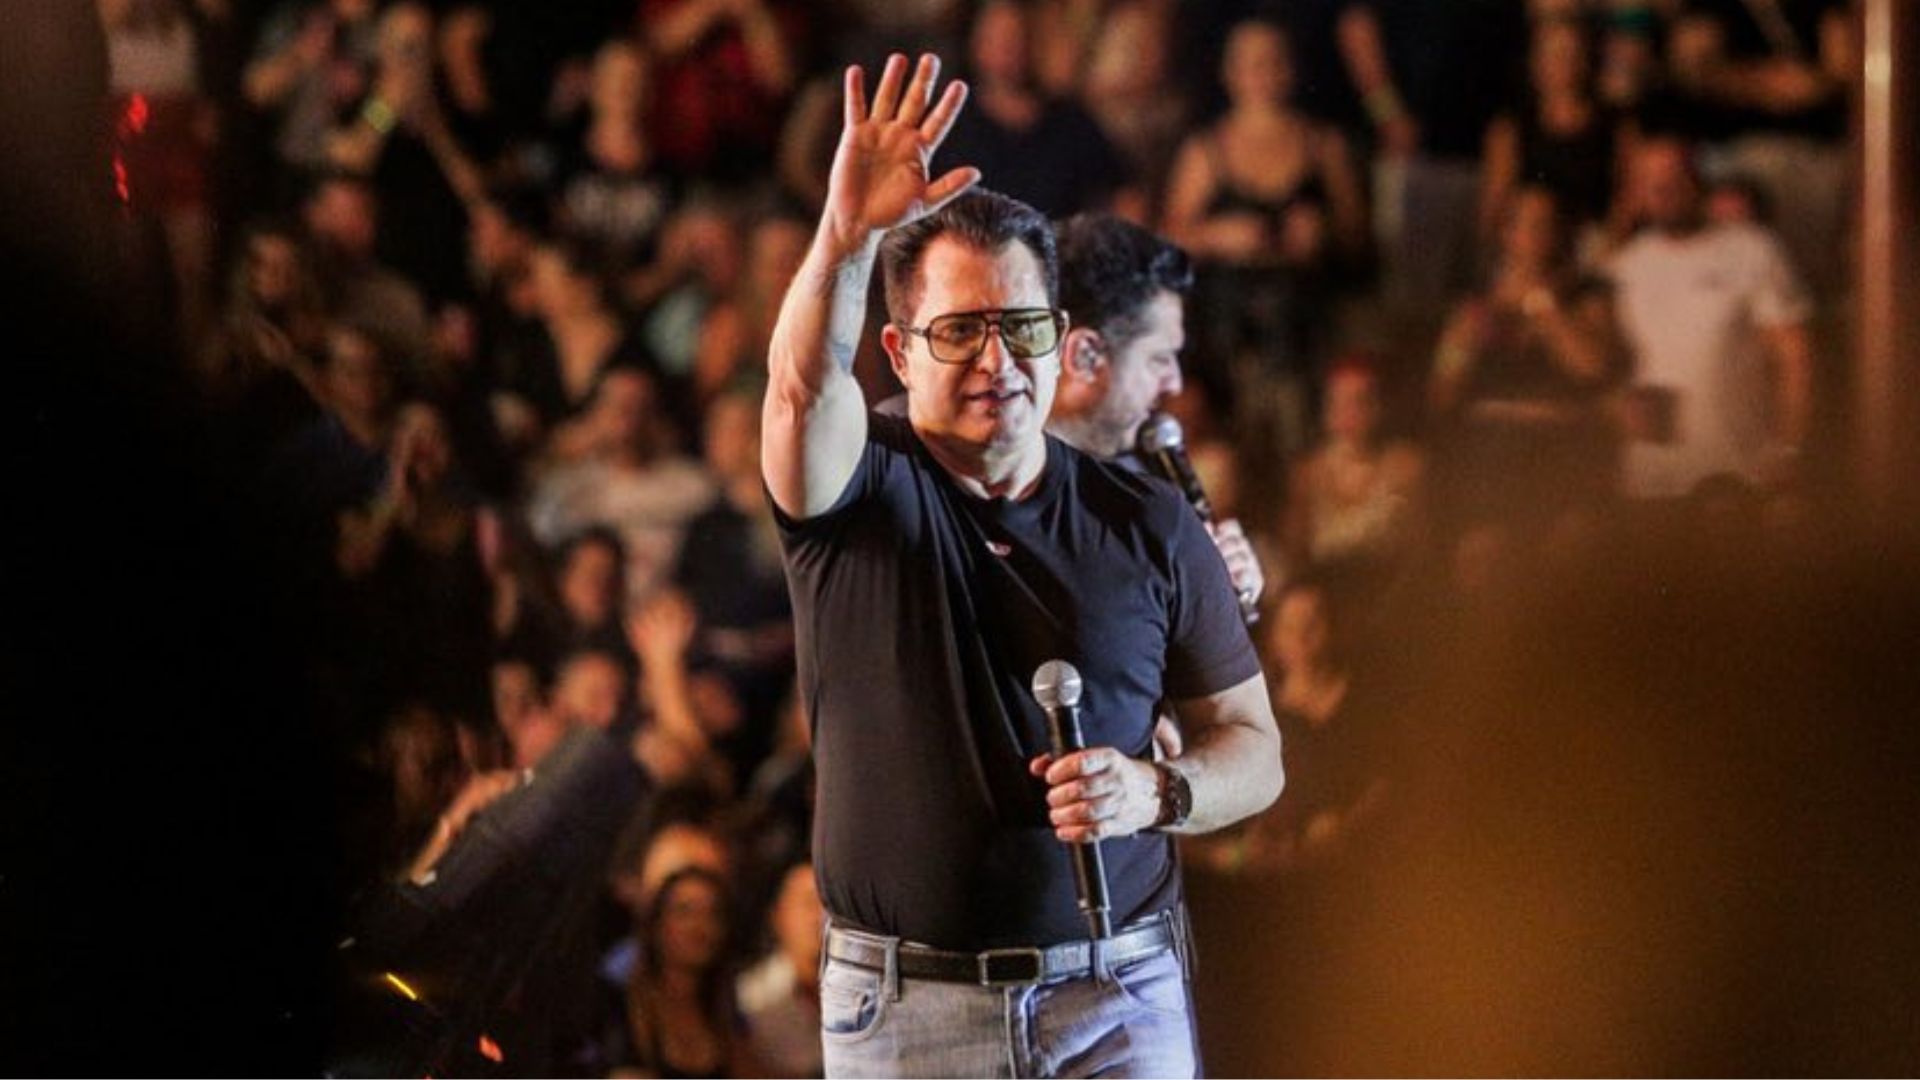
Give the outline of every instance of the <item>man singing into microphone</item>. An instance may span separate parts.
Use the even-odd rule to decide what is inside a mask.
[[[1270,805],[1281,787],[1278,731],[1225,567],[1197,518],[1174,490],[1083,454],[1045,435],[1068,320],[1057,308],[1053,231],[1031,207],[971,188],[980,175],[967,167],[930,179],[926,167],[965,98],[960,83],[935,96],[938,61],[927,55],[909,77],[905,58],[891,58],[869,103],[860,70],[847,72],[845,120],[821,225],[782,307],[770,352],[762,467],[779,522],[794,599],[803,695],[814,721],[818,790],[815,861],[830,921],[821,993],[827,1072],[834,1076],[1191,1075],[1193,1064],[1181,960],[1180,887],[1168,833],[1214,830]],[[908,396],[905,418],[870,414],[851,371],[874,263],[881,263],[889,312],[880,340]],[[1037,668],[1058,658],[1080,669],[1087,750],[1051,760],[1047,720],[1026,689]],[[1078,908],[1068,843],[1102,840],[1115,933],[1094,949]],[[1149,761],[1155,702],[1170,698],[1186,732],[1187,752],[1169,765]]]
[[[1074,322],[1062,345],[1062,376],[1046,430],[1079,450],[1130,468],[1146,468],[1135,447],[1142,424],[1164,400],[1180,394],[1183,384],[1180,354],[1185,344],[1184,299],[1194,283],[1193,266],[1183,250],[1154,234],[1109,213],[1082,213],[1058,225],[1061,303]],[[1256,603],[1264,590],[1264,578],[1252,546],[1238,521],[1229,518],[1209,527],[1245,609]]]

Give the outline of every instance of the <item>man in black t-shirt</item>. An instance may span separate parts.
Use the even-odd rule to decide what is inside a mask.
[[[925,56],[909,82],[905,57],[891,58],[869,107],[862,73],[848,70],[845,123],[820,229],[783,305],[771,348],[761,456],[793,591],[802,700],[813,718],[819,790],[814,854],[830,929],[820,996],[829,1075],[1177,1075],[1193,1071],[1171,836],[1219,828],[1271,804],[1281,785],[1278,732],[1224,564],[1197,518],[1171,487],[1084,455],[1043,432],[1056,387],[1065,316],[1057,310],[1053,232],[1037,211],[999,195],[966,192],[980,173],[965,165],[931,180],[926,167],[965,99],[959,83],[934,100],[938,61]],[[880,340],[907,394],[906,417],[871,415],[852,372],[874,260],[883,262],[889,312]],[[1044,716],[1027,691],[1036,667],[1059,658],[1080,668],[1088,750],[1052,759]],[[1067,843],[1103,841],[1115,936],[1089,947]],[[1160,765],[1149,760],[1155,702],[1171,699],[1188,737],[1185,754]]]

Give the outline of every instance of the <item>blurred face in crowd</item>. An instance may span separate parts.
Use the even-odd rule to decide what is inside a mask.
[[[725,394],[715,400],[706,413],[703,434],[703,452],[708,466],[717,476],[729,479],[747,475],[757,477],[759,473],[760,438],[760,405],[739,394]]]
[[[968,363],[948,363],[935,359],[925,336],[906,333],[890,322],[883,328],[882,343],[889,353],[895,374],[907,389],[911,423],[921,435],[986,455],[1002,455],[1040,440],[1043,422],[1052,408],[1060,374],[1059,344],[1044,355],[1021,360],[1008,352],[1000,333],[988,332],[980,354]],[[1022,242],[1010,242],[994,253],[985,252],[944,234],[925,246],[919,270],[919,299],[912,326],[925,330],[939,316],[957,313],[1049,308],[1050,303],[1041,262]]]
[[[1586,38],[1575,22],[1555,20],[1538,24],[1533,35],[1529,60],[1531,77],[1534,87],[1542,93],[1581,93],[1585,90],[1589,65]]]
[[[1526,187],[1517,193],[1511,206],[1502,239],[1506,255],[1510,262],[1532,267],[1544,267],[1553,263],[1559,242],[1559,226],[1556,207],[1552,194],[1542,187]]]
[[[575,545],[561,569],[558,585],[561,601],[570,619],[578,626],[592,628],[606,625],[615,617],[618,601],[619,555],[609,545],[590,538]]]
[[[338,412],[360,419],[376,417],[385,408],[388,385],[383,363],[376,345],[360,331],[345,327],[336,327],[328,334],[325,384],[329,402]]]
[[[261,308],[272,311],[282,309],[293,299],[298,279],[298,252],[292,237],[277,233],[258,233],[249,238],[245,273],[248,291]]]
[[[724,843],[711,829],[685,822],[677,822],[661,828],[649,844],[638,871],[638,879],[623,884],[623,897],[635,908],[642,907],[665,880],[686,867],[698,867],[723,877],[730,873],[730,859]]]
[[[1164,400],[1179,394],[1183,386],[1179,356],[1185,342],[1182,298],[1169,290],[1158,291],[1140,312],[1143,324],[1139,333],[1125,340],[1088,338],[1080,348],[1099,351],[1090,384],[1080,382],[1087,370],[1078,366],[1061,391],[1063,409],[1067,407],[1066,398],[1087,386],[1093,396],[1076,437],[1086,443],[1085,450],[1101,457],[1112,457],[1134,447],[1141,424]]]
[[[356,22],[364,19],[371,15],[375,7],[376,0],[331,0],[331,9],[334,15],[343,21]]]
[[[567,725],[563,719],[547,707],[542,697],[537,675],[531,665],[522,661],[496,663],[492,670],[492,691],[496,720],[511,747],[514,768],[527,768],[536,765],[567,733]]]
[[[1330,376],[1327,384],[1324,421],[1328,435],[1335,441],[1361,443],[1370,440],[1378,426],[1380,414],[1377,380],[1371,372],[1354,368],[1338,368]]]
[[[811,976],[818,962],[824,913],[818,894],[812,866],[804,863],[790,869],[785,876],[770,915],[773,932],[780,951],[807,977]]]
[[[974,24],[970,42],[970,54],[976,79],[982,83],[999,83],[1023,85],[1028,81],[1030,62],[1028,17],[1017,4],[999,0],[987,4],[979,13]]]
[[[604,436],[610,450],[629,450],[639,447],[656,423],[656,404],[653,380],[646,374],[638,370],[623,368],[606,373],[597,387],[592,408],[595,420]]]
[[[1634,159],[1633,184],[1640,212],[1648,223],[1664,231],[1683,232],[1697,225],[1699,208],[1699,186],[1685,144],[1669,139],[1654,139],[1643,144]]]
[[[1148,2],[1124,3],[1115,8],[1099,29],[1088,65],[1086,97],[1094,101],[1111,96],[1125,96],[1151,92],[1166,81],[1166,50],[1160,22]]]
[[[1283,102],[1291,95],[1293,74],[1287,39],[1277,27],[1263,22],[1247,22],[1236,26],[1229,39],[1223,60],[1223,82],[1233,103],[1241,107]]]
[[[1752,224],[1760,221],[1761,214],[1751,192],[1737,184],[1722,184],[1714,188],[1706,198],[1705,211],[1707,219],[1717,224]]]
[[[1330,630],[1324,593],[1318,587],[1307,586],[1289,590],[1281,600],[1271,633],[1274,654],[1284,670],[1293,671],[1309,670],[1317,667],[1326,659]]]
[[[377,213],[372,191],[363,183],[355,180],[335,179],[323,184],[308,204],[306,218],[309,229],[320,243],[349,258],[363,260],[373,258],[377,234]]]
[[[415,707],[403,712],[391,722],[384,734],[385,752],[390,765],[396,807],[406,816],[432,812],[451,796],[463,773],[458,741],[451,723],[428,709]]]
[[[560,676],[555,694],[555,707],[570,723],[604,731],[611,728],[618,716],[624,697],[625,671],[615,659],[603,653],[590,652],[579,655],[568,661]]]
[[[724,896],[711,880],[700,876],[689,876],[669,883],[658,900],[661,907],[657,929],[661,965],[665,968],[687,971],[704,970],[716,961],[726,937],[727,915]]]
[[[645,59],[635,46],[625,41],[613,41],[602,47],[595,56],[591,74],[589,101],[594,112],[602,114],[629,115],[639,112],[645,104],[648,85]]]

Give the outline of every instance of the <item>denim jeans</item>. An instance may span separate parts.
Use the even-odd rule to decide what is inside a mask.
[[[994,987],[895,977],[834,958],[825,961],[820,990],[824,1058],[827,1077],[1192,1077],[1195,1071],[1193,1031],[1184,974],[1178,954],[1171,950],[1116,968],[1108,982],[1089,976],[1033,985]]]

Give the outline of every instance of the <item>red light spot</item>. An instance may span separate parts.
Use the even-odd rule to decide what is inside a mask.
[[[150,116],[148,103],[143,94],[136,93],[130,97],[125,116],[129,130],[135,134],[143,133]]]
[[[131,199],[128,173],[124,160],[116,153],[112,162],[115,194],[123,205],[131,205]]]
[[[498,1044],[484,1033],[479,1036],[478,1044],[479,1052],[489,1060],[497,1064],[504,1062],[504,1054]]]

